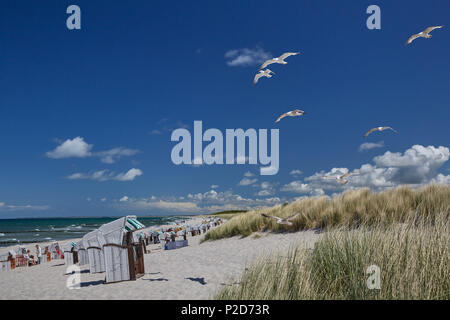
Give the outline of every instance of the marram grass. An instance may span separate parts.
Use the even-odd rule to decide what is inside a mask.
[[[204,241],[213,240],[236,236],[248,236],[257,231],[290,232],[314,228],[327,229],[344,226],[352,228],[360,225],[373,226],[387,225],[404,222],[413,218],[424,217],[432,221],[437,213],[446,212],[450,209],[450,186],[435,185],[431,184],[419,190],[413,190],[407,187],[399,187],[395,189],[379,193],[372,192],[368,189],[349,190],[331,199],[327,197],[305,198],[284,206],[280,205],[274,207],[251,211],[233,216],[230,220],[218,228],[212,230],[206,234]],[[300,216],[295,219],[292,226],[280,225],[273,220],[262,217],[261,213],[283,217],[288,217],[300,212]]]
[[[355,230],[346,227],[336,228],[324,234],[311,252],[300,247],[292,248],[287,257],[275,255],[259,261],[245,271],[237,285],[223,289],[217,294],[217,299],[371,299],[450,299],[450,268],[449,247],[450,243],[449,212],[430,213],[430,217],[413,217],[402,223],[395,223],[388,225],[369,225],[365,223]],[[380,289],[369,289],[367,282],[369,275],[365,273],[370,265],[378,265],[380,272]],[[401,189],[411,197],[410,201],[417,199],[407,191]],[[431,196],[425,192],[424,196]]]

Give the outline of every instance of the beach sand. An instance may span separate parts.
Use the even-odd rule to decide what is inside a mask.
[[[320,235],[312,231],[300,231],[302,232],[280,234],[268,233],[258,233],[259,238],[250,237],[244,238],[237,237],[199,243],[203,236],[188,237],[190,246],[174,250],[161,250],[160,244],[147,246],[152,252],[145,255],[145,275],[135,281],[129,281],[107,284],[103,284],[105,273],[90,274],[88,266],[81,266],[81,288],[71,290],[66,287],[66,282],[69,277],[66,273],[66,266],[63,260],[57,260],[31,267],[23,267],[10,271],[0,272],[1,295],[0,299],[165,299],[171,300],[182,299],[194,300],[199,299],[213,299],[218,291],[226,285],[233,285],[242,274],[246,267],[250,266],[256,259],[263,258],[272,253],[286,254],[293,245],[300,245],[306,248],[312,248]],[[34,244],[26,245],[34,255]],[[60,241],[61,245],[73,240]],[[9,249],[2,248],[2,252]]]

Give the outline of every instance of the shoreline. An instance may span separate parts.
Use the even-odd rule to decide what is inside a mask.
[[[58,242],[61,246],[69,242],[77,242],[81,240],[84,235],[82,237],[78,237],[70,238],[59,240],[51,239],[53,240],[35,242],[37,241],[22,243],[17,243],[5,246],[0,246],[0,254],[7,252],[10,250],[14,250],[21,246],[27,248],[32,252],[34,251],[36,243],[42,247],[48,246],[54,242]],[[159,225],[154,225],[144,228],[143,231],[151,230],[173,226],[170,224],[157,224]],[[185,216],[186,218],[184,219],[189,225],[188,221],[194,221],[190,223],[193,224],[198,220],[202,220],[199,215],[197,216]],[[179,216],[172,216],[179,218],[178,220],[184,220]],[[100,217],[103,218],[115,218],[113,217]],[[33,218],[36,219],[47,219],[45,218]],[[75,218],[68,217],[67,219],[73,219]],[[54,218],[57,219],[65,219],[67,218]],[[161,218],[156,216],[155,216],[155,218]],[[98,217],[92,217],[95,218],[100,218]],[[171,217],[170,215],[166,217]],[[80,216],[76,218],[81,218]],[[17,219],[22,219],[21,217]],[[23,219],[28,219],[27,217]],[[116,217],[120,218],[121,216]],[[139,220],[139,217],[136,218]]]
[[[70,277],[63,259],[53,260],[47,263],[30,267],[20,267],[10,271],[0,272],[0,282],[4,288],[0,299],[60,299],[64,300],[81,299],[99,299],[103,300],[132,299],[150,299],[177,300],[184,299],[193,300],[214,298],[223,286],[234,286],[246,268],[251,266],[257,259],[264,259],[273,254],[286,254],[292,247],[300,245],[306,248],[313,248],[315,242],[322,236],[314,231],[303,231],[294,233],[258,233],[258,237],[251,236],[246,238],[236,237],[211,241],[201,242],[206,233],[198,236],[188,236],[189,246],[173,250],[162,250],[160,244],[150,244],[147,248],[151,252],[144,255],[145,275],[134,281],[126,281],[104,285],[105,273],[89,273],[89,266],[81,266],[79,272],[81,287],[72,291],[66,287],[66,283]],[[200,220],[204,219],[198,217],[188,221],[193,225],[196,219]],[[60,241],[60,245],[71,240]]]
[[[61,248],[65,244],[71,242],[76,242],[81,241],[82,237],[77,238],[72,238],[61,240],[52,240],[39,242],[19,243],[12,245],[8,246],[0,247],[0,254],[12,250],[14,251],[20,246],[30,250],[33,255],[35,248],[36,243],[43,248],[50,245],[52,243],[57,241]],[[187,224],[194,224],[205,219],[199,218],[199,216],[186,216],[185,220]],[[141,230],[148,232],[149,230],[153,230],[173,226],[172,224],[163,224],[161,225],[155,225],[147,227]],[[136,218],[139,220],[139,217]]]

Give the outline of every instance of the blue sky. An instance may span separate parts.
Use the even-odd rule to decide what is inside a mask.
[[[423,7],[423,1],[198,1],[51,1],[37,5],[14,1],[2,4],[0,18],[0,218],[36,216],[99,216],[129,213],[150,215],[177,214],[272,205],[304,196],[338,193],[348,188],[369,187],[377,191],[403,184],[417,187],[429,182],[450,183],[449,157],[450,46],[448,24],[449,2],[435,0]],[[204,128],[280,129],[280,170],[276,176],[259,176],[259,165],[176,166],[172,163],[170,134],[175,128],[185,127],[192,131],[194,120],[202,120]],[[288,58],[288,65],[270,65],[276,75],[253,86],[252,81],[262,58],[278,56],[287,51],[301,51],[300,55]],[[381,7],[381,30],[368,30],[366,8],[373,3]],[[81,7],[81,30],[68,30],[66,9],[71,3]],[[362,172],[344,187],[320,177],[326,174],[341,174],[348,170]],[[418,39],[408,46],[404,44],[408,37],[432,25],[445,25],[442,29],[432,31],[433,39]],[[273,121],[281,114],[297,107],[308,113],[301,118],[286,118],[274,126]],[[392,126],[400,133],[376,132],[363,141],[362,136],[368,129],[382,125]],[[371,149],[358,150],[363,142],[375,143]],[[243,59],[250,64],[232,62],[236,57]],[[225,54],[237,49],[238,54],[230,58]]]

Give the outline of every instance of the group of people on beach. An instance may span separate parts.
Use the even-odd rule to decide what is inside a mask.
[[[36,255],[31,255],[31,253],[29,249],[26,250],[26,252],[24,252],[23,257],[27,262],[29,266],[31,266],[41,264],[42,258],[42,248],[37,244],[35,245],[36,251]],[[36,260],[35,261],[35,256],[38,259]]]

